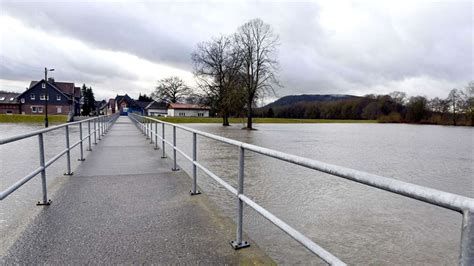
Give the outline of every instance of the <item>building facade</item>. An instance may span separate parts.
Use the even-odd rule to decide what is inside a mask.
[[[169,103],[167,114],[168,116],[177,117],[209,117],[209,112],[210,108],[205,106],[193,104]]]
[[[20,114],[43,114],[47,111],[48,115],[67,115],[71,112],[75,115],[79,115],[80,109],[79,105],[80,93],[80,89],[76,88],[73,83],[63,82],[55,82],[54,79],[49,79],[47,83],[43,80],[39,81],[32,81],[28,89],[17,97],[20,105]]]
[[[19,93],[8,92],[0,91],[0,114],[20,114],[20,105],[18,101],[18,97]]]

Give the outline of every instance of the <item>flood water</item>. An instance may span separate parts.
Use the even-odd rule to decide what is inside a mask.
[[[347,263],[362,265],[370,264],[383,265],[429,264],[434,265],[457,264],[460,239],[461,215],[457,213],[332,176],[253,153],[247,152],[245,158],[245,194],[274,214]],[[253,144],[325,162],[339,165],[474,198],[474,129],[465,127],[383,124],[256,124],[258,130],[252,131],[241,130],[241,124],[224,128],[216,124],[188,124],[193,128]],[[244,213],[244,231],[277,262],[283,264],[322,264],[318,258],[247,206]],[[38,166],[37,137],[19,142],[0,146],[0,186],[2,190]],[[236,188],[238,167],[238,148],[198,136],[198,160]],[[0,234],[13,227],[35,208],[34,202],[41,197],[40,182],[38,177],[0,203]],[[235,218],[236,201],[224,188],[200,171],[198,183],[204,193],[215,201],[225,215]],[[45,135],[48,159],[64,148],[64,131]],[[65,160],[61,159],[48,170],[48,184],[52,187],[60,185],[61,175],[65,170]],[[36,126],[16,124],[0,124],[0,138],[31,130]],[[177,146],[191,155],[191,134],[178,130]],[[191,164],[178,155],[178,163],[183,170],[190,172]],[[166,138],[171,139],[171,129],[167,128]],[[76,165],[77,150],[72,157]],[[76,136],[70,143],[78,141]]]

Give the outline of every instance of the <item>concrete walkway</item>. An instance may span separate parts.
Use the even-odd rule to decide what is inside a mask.
[[[183,171],[175,172],[170,171],[172,166],[170,159],[160,159],[161,151],[156,151],[127,117],[120,117],[110,131],[80,166],[72,177],[63,177],[68,179],[58,192],[52,197],[53,202],[51,206],[45,207],[10,249],[5,257],[0,260],[1,264],[99,264],[129,264],[133,263],[180,264],[269,264],[273,262],[252,242],[250,248],[234,251],[228,242],[235,238],[235,224],[229,219],[221,216],[206,195],[190,196],[191,179]]]

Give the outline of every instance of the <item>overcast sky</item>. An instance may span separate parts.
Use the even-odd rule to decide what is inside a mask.
[[[267,2],[263,1],[237,2],[208,2],[204,1],[150,2],[109,1],[98,3],[94,1],[0,1],[0,90],[24,91],[30,80],[42,79],[44,66],[57,69],[52,73],[56,80],[74,82],[78,85],[85,83],[93,87],[97,98],[109,98],[126,93],[134,97],[140,93],[152,93],[158,79],[172,75],[180,76],[190,84],[194,85],[190,55],[197,43],[221,34],[232,34],[242,24],[253,18],[260,18],[271,25],[280,38],[278,58],[280,63],[279,77],[283,88],[276,91],[278,97],[290,94],[380,94],[398,90],[414,95],[446,97],[451,88],[464,88],[473,77],[473,5],[471,1],[341,1]]]

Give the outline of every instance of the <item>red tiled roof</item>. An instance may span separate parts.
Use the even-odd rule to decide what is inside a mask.
[[[172,103],[169,104],[169,109],[192,109],[205,110],[209,110],[210,108],[206,106],[202,105],[192,104]]]

